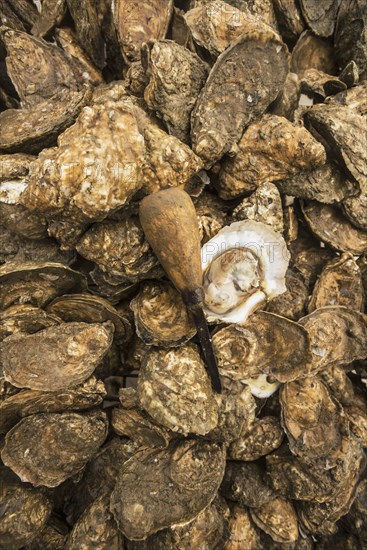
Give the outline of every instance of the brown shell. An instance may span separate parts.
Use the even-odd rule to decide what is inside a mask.
[[[54,27],[60,24],[65,15],[66,11],[66,0],[43,0],[41,12],[36,19],[32,27],[31,31],[34,36],[43,37],[47,35]]]
[[[80,273],[69,268],[61,263],[51,262],[9,262],[0,267],[0,308],[4,309],[14,304],[20,304],[29,303],[38,307],[42,307],[57,296],[72,290],[81,291],[86,288],[86,278]]]
[[[335,365],[337,366],[331,366],[324,369],[318,373],[318,377],[327,387],[332,396],[344,406],[351,405],[355,398],[354,385],[346,373],[344,367]]]
[[[315,241],[306,239],[299,238],[290,243],[292,259],[291,261],[293,270],[301,274],[306,285],[309,289],[313,286],[326,263],[335,257],[335,253],[327,247],[323,247]]]
[[[244,33],[255,30],[256,26],[264,27],[264,24],[249,14],[228,3],[221,0],[213,0],[209,2],[200,3],[185,14],[185,20],[189,28],[196,43],[210,52],[213,56],[217,56],[223,52]]]
[[[296,512],[291,502],[280,497],[278,497],[265,503],[258,508],[250,510],[251,516],[255,524],[266,533],[271,536],[274,541],[282,543],[288,543],[295,542],[298,538],[298,521]]]
[[[246,384],[223,377],[222,381],[222,392],[214,395],[218,404],[218,425],[206,437],[218,441],[222,441],[229,445],[234,440],[244,435],[251,427],[255,419],[256,403],[250,389]]]
[[[136,216],[130,216],[121,221],[114,221],[110,220],[94,225],[85,233],[76,246],[77,251],[85,258],[95,262],[100,268],[110,276],[119,277],[120,283],[137,282],[148,278],[154,274],[153,270],[157,267],[158,261],[145,238],[139,221]]]
[[[204,364],[196,348],[192,345],[186,345],[176,349],[169,350],[159,349],[150,352],[146,357],[138,377],[138,392],[140,404],[155,421],[172,430],[183,434],[194,433],[203,435],[215,428],[218,422],[218,408]]]
[[[326,103],[339,104],[350,108],[355,110],[362,115],[367,115],[367,79],[358,85],[348,89],[344,92],[340,92],[334,96],[327,99]]]
[[[231,504],[229,522],[228,526],[230,534],[229,539],[224,546],[224,550],[255,550],[261,547],[260,534],[252,521],[249,511],[240,506]]]
[[[239,149],[235,156],[224,161],[220,174],[218,191],[221,197],[227,199],[232,198],[253,190],[265,182],[275,182],[290,178],[301,171],[312,169],[326,162],[326,155],[324,147],[318,142],[313,137],[305,128],[294,125],[285,118],[274,115],[264,115],[259,122],[255,122],[247,128],[238,145]]]
[[[204,85],[210,68],[194,53],[170,40],[162,40],[148,43],[144,48],[143,63],[144,68],[147,72],[148,81],[144,91],[144,98],[149,108],[155,111],[158,116],[163,119],[171,135],[175,136],[185,143],[189,143],[190,127],[190,115],[200,91]]]
[[[286,445],[266,457],[267,471],[272,485],[277,492],[291,499],[311,501],[321,503],[330,501],[342,491],[346,489],[354,478],[356,471],[361,472],[365,465],[365,456],[359,442],[353,438],[344,443],[343,451],[334,467],[329,469],[320,468],[311,464],[306,464],[290,453]]]
[[[268,181],[261,182],[254,192],[248,197],[244,199],[233,211],[232,215],[233,221],[239,221],[249,219],[267,224],[272,227],[274,231],[282,233],[284,229],[283,220],[283,214],[281,197],[277,188],[274,184]]]
[[[305,24],[298,3],[294,0],[273,0],[274,8],[277,18],[278,24],[280,28],[281,32],[285,39],[294,43],[304,30],[305,28]]]
[[[287,270],[286,277],[286,281],[287,291],[283,294],[272,299],[266,307],[266,311],[270,312],[289,319],[296,321],[304,316],[309,295],[307,286],[305,284],[301,275],[289,269]]]
[[[303,460],[312,464],[319,458],[326,458],[330,467],[332,461],[331,457],[332,453],[340,448],[342,441],[342,436],[347,430],[347,424],[341,413],[341,409],[331,397],[325,385],[317,378],[306,377],[305,379],[287,383],[280,389],[280,400],[282,408],[282,423],[288,438],[290,451]]]
[[[202,245],[215,236],[226,224],[225,203],[216,196],[204,190],[203,190],[198,197],[193,198],[199,224],[200,239]],[[204,171],[203,174],[207,174]]]
[[[102,446],[94,457],[89,461],[84,470],[83,475],[79,481],[74,480],[69,492],[65,509],[71,522],[74,524],[86,508],[90,505],[99,497],[106,493],[110,494],[116,484],[116,480],[125,462],[133,455],[136,450],[133,444],[127,439],[116,436],[112,436],[107,443]]]
[[[202,440],[185,439],[177,442],[172,442],[166,451],[147,449],[139,450],[123,467],[111,496],[111,508],[120,530],[131,540],[141,540],[163,528],[193,520],[214,498],[223,476],[225,464],[225,451],[220,445]]]
[[[64,550],[66,538],[64,532],[60,532],[60,528],[56,520],[55,522],[56,524],[54,527],[51,520],[37,537],[29,544],[23,550],[38,550],[41,548],[44,550]]]
[[[58,44],[74,64],[76,59],[78,62],[78,68],[82,73],[83,82],[96,86],[104,82],[101,71],[93,65],[85,51],[79,43],[76,36],[72,30],[65,27],[55,29],[55,36]],[[49,0],[53,2],[60,2],[63,0]]]
[[[268,502],[274,498],[274,494],[267,481],[264,469],[258,463],[234,462],[227,461],[225,475],[220,490],[225,498],[238,503],[243,507],[247,506],[251,508],[257,508]]]
[[[343,366],[348,364],[355,360],[364,359],[367,354],[367,317],[361,313],[342,306],[328,306],[316,310],[307,316],[302,318],[299,322],[308,332],[311,344],[312,360],[311,372],[314,373],[326,367],[337,365]]]
[[[260,419],[256,419],[254,423],[247,432],[238,439],[234,440],[229,449],[229,456],[232,460],[249,461],[253,461],[268,454],[280,446],[284,437],[284,433],[277,418],[272,416],[268,416]]]
[[[337,70],[333,48],[329,41],[323,38],[317,36],[308,30],[301,34],[292,52],[291,65],[292,71],[296,73],[301,77],[307,69],[316,69],[332,75],[336,74]]]
[[[7,433],[4,447],[1,453],[2,460],[8,466],[24,481],[29,482],[36,486],[44,485],[48,487],[56,487],[64,481],[79,472],[94,455],[107,436],[108,424],[105,414],[100,411],[86,413],[46,413],[36,414],[23,419]]]
[[[277,181],[278,188],[281,192],[298,198],[316,200],[322,203],[328,204],[341,201],[350,195],[355,193],[357,184],[347,179],[340,169],[336,165],[331,162],[327,162],[310,170],[303,171],[287,179]]]
[[[31,334],[45,328],[59,324],[61,320],[55,315],[49,314],[40,308],[30,305],[25,304],[11,306],[0,313],[0,342],[8,336],[15,333],[20,332]]]
[[[321,5],[317,0],[300,0],[300,5],[303,16],[309,28],[318,36],[327,37],[332,36],[336,22],[336,17],[339,6],[339,2],[336,0],[324,0]]]
[[[362,187],[361,185],[361,192],[355,197],[346,198],[343,202],[343,209],[346,216],[356,227],[361,229],[367,232],[367,183]]]
[[[344,252],[349,252],[354,255],[360,255],[367,251],[367,232],[366,232],[351,225],[347,218],[335,207],[328,205],[323,205],[315,201],[311,201],[303,204],[302,210],[309,227],[316,236],[336,250]]]
[[[337,93],[347,89],[347,85],[342,80],[335,76],[332,76],[322,71],[315,69],[308,69],[303,74],[301,81],[301,91],[309,96],[313,97],[314,95],[323,99],[331,95],[337,94]]]
[[[80,89],[77,77],[77,73],[73,71],[73,65],[62,50],[56,46],[41,39],[33,37],[28,34],[7,29],[1,32],[1,37],[7,52],[6,65],[8,74],[18,94],[23,108],[32,108],[41,101],[48,100],[58,93],[65,89],[74,90]]]
[[[343,255],[327,263],[319,277],[315,285],[311,299],[308,305],[308,312],[310,313],[316,309],[326,306],[337,305],[345,306],[358,311],[363,311],[364,303],[364,293],[362,281],[362,275],[357,263],[356,263],[351,254],[343,254]]]
[[[213,337],[213,343],[221,373],[231,378],[244,380],[256,377],[261,374],[267,374],[280,382],[284,382],[304,376],[309,372],[311,358],[309,346],[309,338],[306,331],[298,324],[280,316],[265,312],[259,312],[252,315],[244,325],[230,325],[216,332]]]
[[[113,13],[115,25],[117,30],[118,38],[124,59],[127,63],[140,59],[142,44],[152,39],[161,39],[165,38],[171,18],[173,9],[173,0],[152,0],[148,1],[128,0],[115,0]]]
[[[23,206],[19,204],[8,204],[4,202],[0,202],[0,216],[4,225],[16,234],[26,238],[38,240],[47,237],[47,227],[46,220],[36,214],[30,212]]]
[[[114,338],[117,343],[121,344],[129,340],[131,336],[131,326],[129,320],[121,315],[108,301],[100,297],[85,293],[81,294],[66,294],[53,300],[46,308],[47,312],[62,319],[63,321],[68,322],[103,323],[110,320],[114,325]]]
[[[49,99],[39,102],[30,109],[8,109],[0,113],[0,152],[22,152],[36,154],[46,147],[51,147],[55,145],[59,134],[74,123],[82,109],[90,99],[90,92],[83,90],[78,91],[63,89]]]
[[[111,425],[116,434],[130,438],[138,447],[151,447],[166,448],[171,438],[169,433],[166,429],[152,421],[145,413],[136,407],[131,409],[123,408],[114,408],[112,412]]]
[[[93,548],[100,550],[120,550],[123,546],[123,536],[119,531],[112,514],[109,509],[109,495],[107,494],[96,499],[83,513],[73,527],[67,539],[65,550],[89,550]]]
[[[54,327],[50,327],[30,335],[19,333],[9,336],[2,344],[2,359],[5,378],[17,387],[48,391],[55,391],[75,386],[87,379],[101,362],[111,345],[113,336],[113,325],[110,321],[104,324],[72,323],[62,323]]]
[[[305,122],[312,132],[321,137],[330,149],[330,153],[337,158],[342,167],[346,169],[348,174],[359,182],[361,188],[367,186],[367,119],[355,111],[345,106],[330,104],[315,105],[305,113]]]
[[[2,241],[2,252],[5,257],[4,259],[9,262],[17,261],[18,265],[25,262],[51,262],[64,264],[68,267],[75,259],[75,250],[61,250],[58,243],[53,239],[49,238],[38,240],[27,239],[10,232],[3,225],[0,230]]]
[[[170,283],[163,281],[147,281],[141,285],[139,293],[132,301],[130,306],[134,313],[136,331],[139,337],[148,345],[156,345],[164,347],[177,347],[191,339],[196,334],[196,328],[179,293]]]
[[[77,35],[82,46],[90,58],[98,68],[103,69],[105,62],[105,50],[103,38],[101,34],[97,11],[95,5],[87,0],[66,0],[68,8],[75,24]]]
[[[211,166],[226,153],[235,151],[238,142],[245,128],[259,117],[276,97],[284,83],[288,72],[288,56],[286,48],[277,35],[270,30],[245,33],[233,44],[219,56],[200,95],[192,113],[191,122],[191,136],[194,152],[203,159],[207,165]],[[273,67],[278,67],[276,72],[268,71]]]
[[[47,413],[82,410],[92,408],[93,406],[100,405],[107,393],[103,382],[92,376],[81,384],[71,389],[59,390],[55,392],[48,392],[33,390],[27,390],[21,391],[9,397],[0,403],[0,433],[5,433],[24,417],[38,413]]]
[[[363,479],[359,484],[356,491],[356,497],[352,505],[350,513],[347,518],[347,525],[352,532],[360,536],[363,541],[367,542],[366,530],[367,526],[367,508],[366,504],[367,488],[367,479]]]
[[[39,491],[22,485],[6,478],[1,480],[1,486],[0,505],[2,512],[0,522],[0,533],[1,547],[5,550],[15,550],[22,548],[33,540],[45,527],[48,519],[51,513],[52,504],[46,496]]]
[[[366,76],[367,55],[366,20],[365,13],[365,5],[364,0],[344,0],[340,5],[338,12],[337,21],[334,38],[335,50],[337,60],[340,68],[344,68],[347,63],[354,59],[357,66],[361,80]]]

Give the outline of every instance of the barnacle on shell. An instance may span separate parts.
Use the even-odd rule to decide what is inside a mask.
[[[203,282],[205,294],[205,311],[209,321],[221,320],[230,323],[242,323],[247,319],[248,315],[271,299],[286,291],[285,276],[290,256],[283,237],[269,226],[262,223],[248,220],[234,223],[225,227],[202,247]]]

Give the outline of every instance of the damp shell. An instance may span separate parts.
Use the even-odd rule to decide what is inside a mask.
[[[251,312],[265,304],[269,300],[286,291],[285,280],[285,275],[288,265],[289,255],[285,242],[280,234],[276,233],[271,227],[260,222],[250,221],[243,221],[234,223],[221,229],[216,236],[204,244],[201,253],[203,273],[204,301],[205,311],[209,321],[220,320],[230,323],[237,322],[244,322]]]
[[[183,434],[194,433],[203,435],[215,428],[218,422],[218,410],[209,379],[202,361],[195,347],[190,344],[173,350],[156,349],[148,354],[139,374],[138,385],[138,392],[140,404],[155,421],[172,430]]]
[[[286,283],[287,291],[283,294],[272,299],[266,307],[266,311],[288,318],[294,321],[298,321],[302,317],[303,317],[306,311],[306,307],[309,297],[309,292],[302,276],[298,273],[288,268],[286,275]]]
[[[121,471],[111,497],[110,507],[121,531],[131,540],[141,540],[163,528],[192,520],[211,503],[215,496],[223,476],[225,464],[225,453],[220,445],[202,440],[187,439],[171,443],[168,449],[164,451],[149,449],[141,449],[126,463]]]
[[[257,508],[270,501],[274,498],[274,494],[267,481],[264,469],[257,463],[234,462],[228,461],[223,481],[220,490],[221,494],[231,501],[239,503],[243,507]]]
[[[298,521],[296,512],[291,502],[279,497],[276,498],[265,503],[258,508],[250,510],[251,516],[256,525],[262,529],[266,533],[271,536],[274,541],[282,543],[288,543],[295,542],[298,538]]]
[[[104,441],[107,435],[107,420],[104,413],[98,411],[83,414],[67,412],[63,413],[44,413],[33,415],[23,419],[7,433],[4,447],[1,453],[2,460],[8,466],[25,482],[29,482],[36,486],[56,487],[68,478],[78,473],[93,456]]]
[[[20,332],[31,334],[48,327],[56,325],[60,323],[61,319],[54,315],[50,315],[42,309],[31,305],[24,304],[11,306],[0,313],[0,342],[8,336],[15,333]]]
[[[2,343],[2,359],[5,378],[17,387],[48,391],[55,391],[77,385],[87,379],[101,362],[111,345],[113,334],[113,326],[110,321],[104,324],[72,323],[62,323],[54,327],[50,327],[31,335],[19,333],[10,336]]]

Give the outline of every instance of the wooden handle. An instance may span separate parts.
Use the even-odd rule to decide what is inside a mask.
[[[181,293],[188,303],[195,302],[199,303],[203,300],[201,290],[202,284],[202,273],[200,249],[200,238],[196,211],[190,196],[180,188],[171,188],[151,194],[142,200],[140,206],[140,219],[146,238],[172,282]]]

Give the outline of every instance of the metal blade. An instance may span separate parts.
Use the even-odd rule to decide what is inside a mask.
[[[197,330],[197,334],[200,342],[205,362],[211,381],[213,390],[217,393],[221,393],[222,389],[218,368],[217,362],[214,351],[206,319],[202,308],[200,305],[196,305],[189,308],[193,316]]]

